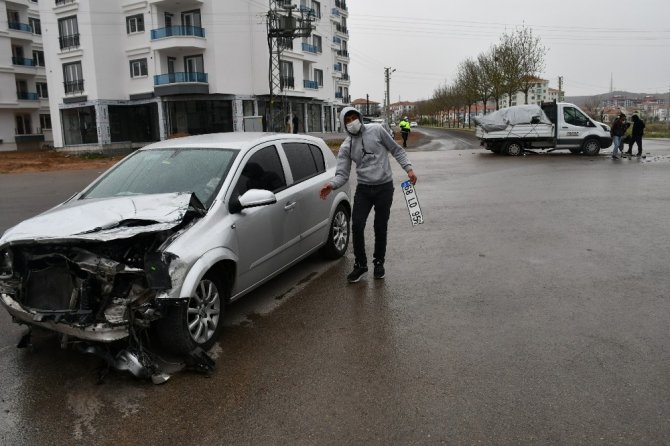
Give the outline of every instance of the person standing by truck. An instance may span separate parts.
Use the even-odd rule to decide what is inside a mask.
[[[406,116],[400,121],[399,126],[401,130],[401,134],[403,141],[403,148],[407,148],[407,142],[408,136],[411,130],[410,129],[411,126],[407,116]]]
[[[625,121],[627,116],[621,112],[617,119],[613,123],[611,129],[611,134],[613,138],[613,146],[612,159],[619,159],[622,157],[619,153],[623,148],[622,144],[622,140],[626,130]]]
[[[629,144],[629,148],[627,152],[628,155],[632,155],[632,148],[634,143],[638,143],[637,144],[638,151],[636,156],[639,157],[642,155],[642,138],[645,126],[644,121],[640,119],[637,114],[633,114],[632,119],[633,124],[631,138]]]

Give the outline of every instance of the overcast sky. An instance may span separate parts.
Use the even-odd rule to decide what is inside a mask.
[[[532,29],[549,51],[545,55],[546,68],[539,76],[549,80],[552,88],[558,88],[558,76],[563,76],[563,88],[567,96],[599,94],[609,92],[611,79],[615,90],[668,94],[670,87],[670,0],[562,0],[558,1],[494,0],[455,1],[451,0],[347,0],[349,15],[351,95],[352,100],[370,94],[370,99],[382,103],[384,98],[384,67],[394,67],[390,87],[391,101],[428,99],[440,84],[453,82],[459,63],[488,50],[492,44],[497,43],[501,34],[524,24]]]

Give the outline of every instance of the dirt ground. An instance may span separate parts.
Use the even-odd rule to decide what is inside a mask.
[[[112,157],[96,154],[87,154],[89,155],[67,153],[51,150],[49,151],[25,152],[0,152],[0,174],[11,174],[31,172],[40,172],[58,170],[69,170],[95,168],[106,169],[122,158],[122,156],[116,156]]]
[[[94,169],[106,169],[124,157],[120,155],[111,157],[99,154],[77,154],[61,152],[52,150],[48,151],[24,152],[0,152],[0,174],[15,174],[31,172],[41,172],[59,170]],[[411,132],[408,139],[408,145],[415,148],[424,136],[418,132]],[[328,141],[329,145],[335,154],[342,141]],[[396,142],[402,144],[400,132],[396,131]]]

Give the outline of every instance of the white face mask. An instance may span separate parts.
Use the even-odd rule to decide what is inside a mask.
[[[361,124],[360,120],[357,119],[347,124],[346,125],[347,131],[352,134],[358,134],[361,129],[362,124]]]

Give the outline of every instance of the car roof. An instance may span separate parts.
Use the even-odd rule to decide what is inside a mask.
[[[200,148],[204,149],[213,148],[220,148],[241,150],[255,146],[267,142],[291,140],[301,140],[305,142],[318,143],[324,140],[313,136],[301,134],[276,133],[262,132],[227,132],[225,133],[212,133],[169,139],[147,145],[141,150],[147,150],[177,148]]]

